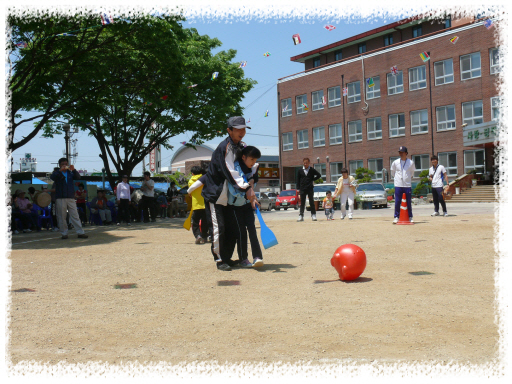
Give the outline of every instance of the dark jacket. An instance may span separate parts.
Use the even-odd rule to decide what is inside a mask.
[[[54,181],[55,189],[56,189],[55,193],[56,199],[61,198],[74,198],[75,194],[74,181],[80,179],[80,174],[75,170],[71,171],[67,169],[67,184],[66,182],[66,178],[60,170],[55,170],[49,178]]]
[[[314,181],[322,177],[320,173],[311,166],[310,165],[307,175],[305,173],[303,168],[298,171],[297,185],[297,189],[301,192],[308,192],[313,190],[314,185]]]
[[[229,137],[220,143],[213,153],[211,159],[209,166],[208,171],[204,176],[206,180],[202,190],[202,195],[205,201],[216,204],[223,190],[225,181],[232,185],[236,190],[245,192],[248,188],[248,185],[234,168],[235,154],[236,147],[243,148],[241,143],[237,144],[234,144],[230,137]],[[225,189],[226,201],[223,205],[227,204],[227,188]]]

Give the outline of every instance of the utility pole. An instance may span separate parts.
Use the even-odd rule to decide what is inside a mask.
[[[69,134],[70,128],[70,124],[65,124],[64,123],[63,128],[65,132],[65,143],[66,157],[68,160],[69,162],[69,141],[70,137]]]

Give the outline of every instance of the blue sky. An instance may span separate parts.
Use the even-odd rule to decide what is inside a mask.
[[[244,117],[250,118],[252,130],[248,131],[245,142],[258,146],[278,146],[277,79],[303,71],[305,65],[289,61],[291,57],[312,49],[329,44],[392,22],[400,18],[386,19],[372,17],[370,22],[364,19],[341,20],[327,22],[313,16],[306,21],[280,18],[256,19],[248,21],[242,18],[228,18],[213,20],[193,18],[191,22],[184,22],[184,28],[196,28],[200,34],[218,38],[222,43],[220,50],[237,49],[236,61],[247,61],[244,75],[257,81],[255,88],[248,93],[243,101],[242,106],[252,105],[244,110]],[[50,171],[64,150],[64,136],[46,139],[39,136],[14,153],[14,169],[19,168],[19,159],[29,152],[38,160],[37,171]],[[103,165],[98,156],[99,150],[95,140],[88,136],[86,132],[80,132],[72,137],[78,139],[76,168],[88,171],[101,170]],[[178,148],[180,142],[189,140],[192,134],[176,136],[168,142]],[[162,154],[162,166],[168,166],[174,151],[164,150]],[[302,43],[294,46],[291,36],[299,32]],[[16,134],[16,140],[27,134],[28,130],[20,127]],[[323,26],[329,23],[337,28],[328,32]],[[206,143],[215,146],[222,140],[218,138]],[[135,169],[134,176],[142,171],[142,164]],[[262,56],[267,51],[271,54],[270,58]],[[263,117],[268,108],[269,116]],[[252,104],[260,96],[259,100]]]

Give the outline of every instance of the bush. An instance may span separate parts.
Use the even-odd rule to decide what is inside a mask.
[[[355,170],[356,174],[355,180],[356,179],[358,183],[365,183],[373,181],[372,180],[372,176],[376,173],[373,171],[362,167]]]
[[[429,170],[425,170],[420,173],[419,178],[420,176],[420,181],[417,185],[413,192],[414,195],[418,196],[422,194],[427,194],[431,192],[431,189],[429,175]]]

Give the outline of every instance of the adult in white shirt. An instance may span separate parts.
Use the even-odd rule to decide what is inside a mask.
[[[346,204],[348,200],[349,208],[348,218],[352,220],[354,200],[356,190],[355,188],[356,182],[354,177],[349,175],[348,171],[345,167],[341,170],[342,176],[338,180],[332,199],[334,200],[338,195],[341,195],[340,201],[341,209],[341,219],[343,220],[346,215]]]
[[[448,183],[449,183],[445,167],[438,164],[438,157],[434,155],[431,158],[432,167],[429,170],[429,178],[431,182],[432,188],[433,199],[435,211],[431,216],[439,216],[439,204],[440,202],[443,209],[443,216],[448,216],[445,202],[443,196],[443,189],[444,187],[443,182],[446,181],[448,188]]]
[[[412,201],[412,178],[414,174],[415,168],[414,164],[411,160],[407,158],[408,152],[406,147],[400,145],[399,152],[400,158],[394,161],[391,165],[391,174],[394,179],[395,193],[395,200],[394,225],[398,222],[400,214],[400,208],[403,194],[405,193],[406,197],[409,218],[411,223],[413,222],[412,207],[411,203]]]
[[[143,212],[144,218],[145,223],[149,222],[148,209],[153,223],[156,221],[156,208],[154,198],[154,181],[150,179],[150,172],[146,171],[144,174],[144,179],[141,186],[141,190],[143,194],[142,198],[139,203],[140,208]]]
[[[116,195],[117,199],[117,203],[119,208],[119,212],[117,225],[120,225],[120,221],[124,219],[129,227],[131,224],[129,208],[131,199],[130,186],[128,183],[128,176],[123,174],[122,182],[117,185]]]

